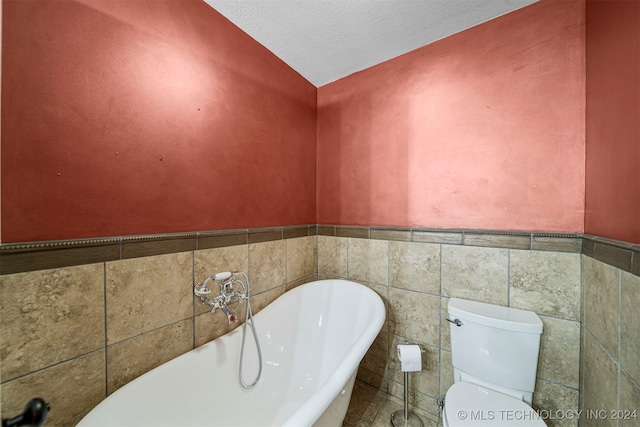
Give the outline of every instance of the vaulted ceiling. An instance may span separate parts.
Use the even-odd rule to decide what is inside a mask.
[[[204,0],[211,6],[281,59],[317,87],[321,86],[403,54],[430,43],[533,3],[538,0]]]

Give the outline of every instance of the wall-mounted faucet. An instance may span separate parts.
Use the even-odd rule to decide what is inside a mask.
[[[221,272],[207,278],[205,280],[194,285],[194,294],[200,297],[201,302],[212,307],[212,313],[219,308],[226,314],[229,324],[231,324],[237,321],[235,313],[228,308],[227,304],[235,297],[241,300],[246,300],[245,321],[242,328],[243,330],[239,364],[239,380],[242,387],[246,389],[251,389],[257,384],[261,376],[262,368],[262,354],[257,332],[253,319],[253,315],[250,302],[250,288],[249,279],[246,273],[241,271],[233,272]],[[255,379],[251,384],[244,381],[243,366],[246,331],[249,324],[256,344],[258,356],[258,373]],[[219,287],[219,294],[213,298],[207,297],[212,291],[207,285],[214,284]]]
[[[200,297],[201,302],[212,307],[212,313],[220,307],[227,317],[229,325],[237,321],[236,314],[228,308],[227,304],[229,304],[234,296],[240,300],[248,297],[247,287],[245,283],[249,280],[244,272],[221,272],[205,279],[205,280],[194,285],[194,294]],[[207,297],[212,291],[207,285],[214,284],[219,287],[219,294],[213,298]],[[235,284],[240,286],[241,290],[234,288]]]

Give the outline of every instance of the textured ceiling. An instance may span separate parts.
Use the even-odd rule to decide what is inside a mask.
[[[538,0],[204,0],[211,6],[272,52],[317,87],[321,86],[377,64],[501,15],[533,3]]]

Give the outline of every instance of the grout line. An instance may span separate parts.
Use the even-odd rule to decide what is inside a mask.
[[[510,293],[511,289],[511,258],[512,252],[511,254],[511,249],[508,249],[507,256],[508,254],[507,263],[507,306],[511,308],[511,297]]]
[[[4,381],[0,382],[0,385],[5,385],[9,383],[17,380],[22,379],[60,365],[74,361],[105,350],[106,349],[102,347],[100,347],[82,354],[76,355],[67,359],[59,361],[41,368],[16,376]],[[106,380],[105,385],[106,387]]]
[[[395,354],[392,350],[392,344],[393,342],[392,335],[389,329],[389,321],[388,317],[385,321],[387,328],[386,335],[387,333],[387,358],[386,367],[387,377],[386,392],[388,393],[390,390],[390,382],[391,380],[390,373],[391,357]],[[390,291],[391,287],[390,272],[390,248],[389,241],[387,241],[387,266],[388,272],[387,276],[386,297],[387,302],[386,307],[387,314],[391,312],[391,299]],[[378,417],[379,409],[375,416]]]
[[[285,286],[288,284],[290,280],[289,276],[288,261],[289,261],[288,250],[289,242],[287,241],[291,239],[284,239],[284,270],[285,268],[284,274],[285,278],[284,282]]]
[[[443,381],[442,374],[442,349],[443,337],[442,328],[443,330],[442,305],[442,244],[439,244],[439,295],[438,299],[439,313],[438,317],[439,319],[439,330],[438,353],[438,396],[441,397]]]
[[[386,242],[386,255],[387,273],[386,284],[387,290],[388,294],[388,290],[391,285],[391,275],[390,254],[390,242],[388,239]]]
[[[622,356],[622,348],[621,344],[622,338],[622,273],[619,269],[617,272],[618,276],[618,294],[619,298],[618,303],[618,356],[617,372],[618,374],[617,383],[617,409],[629,409],[627,408],[620,408],[621,384]],[[620,420],[618,420],[618,425],[620,424]]]
[[[443,262],[443,243],[439,244],[439,293],[442,298],[442,293],[443,288],[442,284],[443,278],[443,270],[442,266]]]
[[[195,311],[196,305],[196,300],[193,292],[196,278],[195,277],[195,251],[192,251],[192,272],[191,289],[192,311],[192,317],[193,321],[192,332],[192,348],[196,348],[196,309]]]
[[[536,313],[536,315],[540,317],[552,319],[559,320],[567,322],[577,323],[580,327],[582,324],[579,320],[573,319],[569,319],[552,315]],[[527,310],[530,311],[532,310]]]
[[[247,243],[242,246],[246,246],[247,260],[247,272],[246,272],[249,278],[250,283],[253,283],[255,289],[255,287],[254,276],[252,271],[251,264],[251,246],[256,244],[252,244],[248,243],[248,236],[247,239]],[[250,291],[250,297],[254,297],[253,291]]]
[[[569,389],[577,391],[579,391],[579,385],[576,389],[576,387],[572,387],[555,381],[540,377],[536,376],[536,381],[539,381]],[[534,393],[535,395],[535,390]]]
[[[154,328],[120,340],[107,345],[107,348],[129,341],[133,340],[140,337],[151,333],[156,332],[167,327],[173,326],[179,323],[184,322],[189,320],[193,320],[193,317],[188,317],[180,319],[174,321]]]
[[[580,309],[579,313],[580,333],[580,342],[578,366],[578,410],[582,410],[584,405],[584,396],[583,392],[584,378],[585,373],[583,372],[584,352],[585,323],[584,324],[585,316],[586,294],[585,277],[584,272],[586,256],[580,253],[580,269],[579,273],[580,283],[580,292],[579,297]]]
[[[349,267],[350,265],[349,259],[350,260],[349,254],[350,256],[351,239],[352,238],[346,238],[347,247],[346,262],[346,279],[349,279],[350,277],[349,271],[350,269]]]
[[[107,279],[107,274],[106,261],[103,265],[103,287],[104,309],[104,361],[105,383],[105,397],[108,396],[108,363],[107,340],[107,324],[108,320],[107,311],[107,291],[106,287]]]
[[[610,353],[605,347],[589,329],[585,326],[585,331],[589,333],[589,334],[592,338],[598,345],[605,354],[606,354],[619,368],[620,364],[619,360],[612,355]]]
[[[633,385],[639,389],[640,389],[640,382],[637,380],[620,364],[620,373],[626,376]],[[619,408],[622,409],[629,409],[627,408]]]
[[[622,276],[621,271],[617,271],[618,279],[618,326],[618,357],[621,362],[622,356],[622,350],[621,346],[622,336]]]
[[[319,240],[317,235],[316,234],[313,238],[314,244],[313,243],[314,249],[314,255],[313,253],[314,258],[313,263],[314,261],[314,273],[316,277],[316,281],[317,280],[319,272]]]

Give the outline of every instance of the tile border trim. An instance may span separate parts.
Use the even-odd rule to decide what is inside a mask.
[[[199,250],[316,235],[318,226],[305,224],[277,227],[242,229],[214,230],[198,232],[172,233],[95,238],[46,241],[0,244],[0,275],[10,274],[112,261],[134,258]]]
[[[250,228],[110,237],[0,244],[0,275],[17,273],[149,256],[279,240],[315,235],[422,243],[461,245],[467,246],[580,253],[634,274],[640,276],[640,245],[582,233],[537,232],[510,230],[456,229],[414,227],[368,226],[316,224]]]
[[[414,242],[476,246],[517,249],[542,250],[580,253],[582,234],[576,233],[544,232],[536,232],[512,230],[458,229],[427,228],[419,227],[415,228],[405,227],[374,226],[370,227],[360,226],[326,225],[318,224],[318,235],[341,237],[363,238]]]
[[[635,275],[640,276],[640,244],[636,244],[588,234],[582,236],[583,244],[582,254],[590,257]]]

